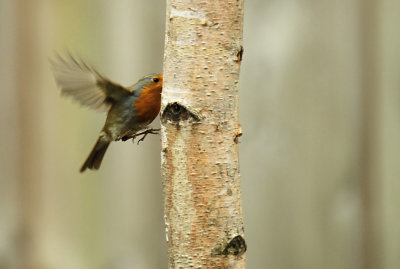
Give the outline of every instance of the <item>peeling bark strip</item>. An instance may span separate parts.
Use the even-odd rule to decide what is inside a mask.
[[[242,41],[243,0],[168,0],[164,68],[164,79],[161,114],[162,152],[162,172],[164,180],[165,214],[166,233],[169,256],[169,268],[245,268],[245,252],[247,248],[244,237],[241,203],[240,180],[238,157],[238,137],[242,133],[238,120],[238,82],[243,50]]]

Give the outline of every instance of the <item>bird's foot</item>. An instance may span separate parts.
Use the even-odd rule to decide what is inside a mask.
[[[123,140],[121,141],[126,141],[134,137],[135,133],[134,131],[130,130],[126,132],[119,136],[116,140],[116,141]]]
[[[151,128],[149,129],[148,129],[139,133],[135,133],[132,138],[132,140],[133,142],[135,138],[142,135],[142,137],[137,141],[137,145],[138,144],[145,139],[145,137],[149,134],[159,134],[160,129],[155,129]]]
[[[138,144],[145,139],[145,137],[149,134],[158,134],[160,130],[161,129],[155,129],[151,128],[141,132],[137,132],[129,131],[121,135],[118,139],[119,140],[126,141],[130,139],[132,139],[132,143],[133,142],[135,141],[133,140],[139,136],[143,136],[138,140],[137,144]]]

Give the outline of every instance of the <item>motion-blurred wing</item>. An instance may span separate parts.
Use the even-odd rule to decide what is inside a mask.
[[[130,91],[122,86],[114,83],[103,77],[98,72],[87,65],[81,60],[77,60],[70,55],[67,60],[58,55],[57,56],[56,60],[50,60],[53,70],[56,82],[61,91],[62,95],[70,96],[81,104],[98,111],[107,111],[115,100],[119,98],[130,94]]]

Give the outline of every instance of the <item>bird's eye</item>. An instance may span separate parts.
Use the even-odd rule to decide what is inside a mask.
[[[156,83],[159,82],[159,78],[154,77],[152,80],[154,80],[152,81]]]

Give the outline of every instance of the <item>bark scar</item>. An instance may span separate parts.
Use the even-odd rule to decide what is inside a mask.
[[[244,49],[243,46],[240,46],[239,52],[238,50],[236,57],[237,56],[236,62],[241,62],[243,58]]]
[[[239,136],[240,138],[243,134],[241,127],[239,127],[239,130],[235,133],[234,140],[234,141],[237,145],[239,141]]]
[[[244,239],[241,235],[237,235],[229,241],[226,245],[220,246],[218,246],[212,250],[212,254],[215,255],[226,255],[224,256],[233,255],[239,257],[243,255],[246,251],[247,247],[246,243]]]
[[[199,116],[198,116],[192,112],[183,105],[177,102],[173,102],[175,103],[169,103],[164,110],[162,114],[161,118],[163,122],[168,121],[168,120],[177,123],[178,125],[180,121],[186,121],[190,119],[191,119],[196,122],[200,121],[200,120]]]

